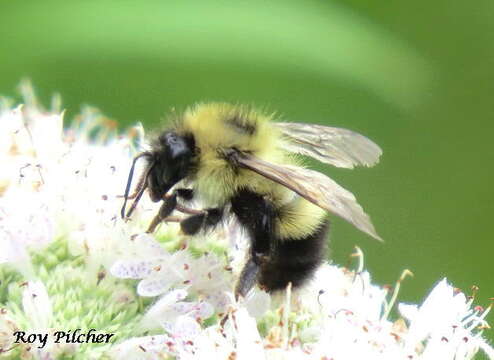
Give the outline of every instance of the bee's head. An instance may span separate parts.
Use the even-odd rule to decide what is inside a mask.
[[[177,183],[189,175],[193,171],[196,152],[194,137],[190,134],[181,135],[172,131],[168,131],[161,134],[154,142],[151,151],[145,152],[137,156],[134,159],[129,175],[124,197],[125,199],[121,214],[123,218],[130,216],[137,204],[145,189],[148,188],[150,197],[154,203],[163,199],[165,194]],[[145,158],[147,163],[143,176],[137,186],[134,203],[125,216],[126,201],[129,199],[129,193],[136,161],[141,157]]]
[[[147,165],[151,167],[147,181],[150,197],[152,201],[156,202],[163,199],[163,197],[175,184],[189,175],[193,167],[195,154],[195,143],[193,135],[180,135],[172,131],[162,133],[154,143],[150,158]]]

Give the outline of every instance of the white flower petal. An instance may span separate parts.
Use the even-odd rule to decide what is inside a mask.
[[[192,339],[199,335],[201,331],[201,328],[197,321],[191,317],[187,315],[178,316],[176,320],[172,326],[168,327],[168,331],[176,337],[187,339]]]
[[[166,273],[163,275],[149,277],[139,282],[137,289],[137,293],[141,296],[146,296],[150,297],[160,295],[170,289],[177,280],[176,274],[171,273]]]
[[[245,306],[250,316],[254,317],[254,318],[258,319],[270,308],[271,302],[271,296],[264,291],[258,289],[254,289],[248,296],[245,300]]]
[[[115,346],[109,353],[112,359],[119,360],[153,360],[158,359],[162,356],[163,352],[167,352],[168,348],[167,343],[173,342],[169,336],[165,335],[156,335],[154,336],[148,336],[129,339]]]
[[[255,319],[250,316],[249,315],[246,309],[242,308],[235,312],[233,317],[237,331],[237,352],[239,360],[259,359],[265,359],[262,339],[257,329],[257,325]]]
[[[120,260],[115,262],[110,269],[110,272],[113,276],[126,279],[141,279],[151,274],[154,266],[156,266],[156,263],[152,261],[138,260],[134,261],[130,260]]]
[[[51,302],[44,284],[40,281],[30,281],[26,283],[22,296],[22,302],[24,311],[26,315],[35,329],[46,329],[50,327],[51,321],[53,315]]]
[[[145,329],[150,329],[158,327],[164,319],[169,319],[171,309],[172,305],[186,298],[187,294],[187,291],[182,289],[178,289],[169,292],[158,300],[146,313],[141,321]]]

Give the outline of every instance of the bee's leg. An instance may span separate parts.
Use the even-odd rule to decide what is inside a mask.
[[[128,200],[132,200],[136,198],[141,189],[144,184],[145,178],[143,175],[139,180],[136,186],[134,192],[127,197]],[[123,198],[126,196],[124,195],[118,195],[115,197],[119,198]]]
[[[168,194],[164,196],[164,200],[166,201],[168,199],[173,197],[182,199],[188,201],[192,200],[194,196],[194,193],[192,189],[182,188],[178,188],[180,189],[175,189],[172,194],[168,195]],[[176,210],[183,213],[193,215],[197,215],[201,214],[205,211],[203,210],[199,210],[190,208],[186,206],[180,204],[176,204],[175,206],[175,210]]]
[[[157,214],[153,219],[146,232],[149,233],[153,233],[159,224],[164,221],[176,221],[177,218],[173,218],[173,220],[170,220],[171,213],[175,210],[179,211],[183,213],[196,215],[201,214],[205,211],[201,210],[197,210],[186,207],[177,203],[177,197],[186,200],[192,200],[193,196],[193,190],[185,188],[180,188],[175,190],[170,194],[166,194],[163,198],[163,202]]]
[[[184,200],[188,201],[192,200],[194,196],[194,192],[193,189],[183,188],[179,188],[173,191],[176,193],[178,197]]]
[[[211,228],[215,226],[221,221],[223,214],[223,208],[209,208],[202,210],[193,210],[195,214],[186,218],[180,222],[181,229],[185,234],[190,235],[194,235],[198,233],[201,229],[207,229]]]
[[[234,291],[235,297],[238,300],[240,296],[245,297],[248,292],[253,288],[257,281],[260,268],[259,264],[255,261],[251,255],[249,257],[241,272]]]
[[[237,298],[240,296],[244,297],[254,285],[260,276],[260,271],[263,267],[276,253],[276,248],[277,242],[274,229],[276,214],[274,206],[271,202],[263,196],[254,192],[247,190],[242,190],[231,200],[232,206],[232,210],[237,217],[239,221],[247,230],[251,239],[250,256],[241,273],[239,281],[234,293]]]
[[[169,201],[174,202],[175,206],[172,210],[173,211],[177,206],[177,198],[183,199],[187,201],[189,201],[193,199],[193,190],[191,189],[184,188],[180,188],[173,190],[172,194],[165,194],[163,197],[164,202]]]
[[[175,209],[177,205],[177,197],[175,193],[175,196],[171,196],[165,200],[164,201],[161,206],[157,214],[153,219],[146,232],[149,233],[153,233],[158,225],[172,213]]]
[[[153,233],[158,225],[167,218],[169,217],[174,210],[178,210],[182,212],[191,213],[188,211],[196,211],[193,213],[198,213],[201,211],[197,211],[183,207],[177,203],[177,197],[187,200],[191,200],[193,197],[193,190],[191,189],[180,188],[175,190],[169,195],[165,195],[161,206],[157,215],[153,219],[146,232],[149,233]]]

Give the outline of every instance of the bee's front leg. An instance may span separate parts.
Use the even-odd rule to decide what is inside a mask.
[[[153,233],[158,225],[162,222],[166,220],[173,211],[175,209],[176,203],[176,196],[169,201],[164,201],[161,206],[158,212],[151,222],[147,230],[145,231],[148,233]]]
[[[153,233],[158,225],[162,222],[166,220],[172,212],[176,209],[183,212],[182,210],[193,210],[183,207],[177,203],[177,198],[179,197],[190,201],[193,197],[193,190],[189,189],[176,189],[169,195],[164,195],[163,202],[157,214],[153,219],[146,232],[149,233]]]

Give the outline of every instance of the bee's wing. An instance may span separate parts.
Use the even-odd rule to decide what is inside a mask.
[[[341,217],[362,231],[381,241],[383,241],[376,232],[375,229],[368,216],[357,202],[355,196],[350,192],[339,185],[333,180],[323,174],[316,171],[289,165],[281,166],[270,163],[250,155],[240,154],[236,157],[237,164],[261,175],[292,190],[307,200],[324,209]]]
[[[377,163],[382,152],[379,146],[364,136],[355,132],[346,129],[323,126],[322,125],[298,123],[274,123],[275,126],[280,129],[286,141],[281,144],[282,148],[287,151],[311,157],[317,160],[337,167],[348,168],[352,168],[356,165],[372,166]]]

